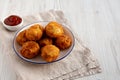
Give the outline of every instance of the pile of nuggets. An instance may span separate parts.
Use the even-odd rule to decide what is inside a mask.
[[[45,28],[39,24],[35,24],[31,26],[27,29],[19,33],[16,39],[17,43],[22,46],[20,50],[21,55],[26,58],[30,59],[35,57],[40,54],[40,57],[47,62],[51,62],[57,59],[60,54],[60,50],[62,50],[66,49],[70,47],[72,42],[71,38],[69,36],[65,35],[64,30],[62,26],[62,25],[57,22],[51,21],[53,22],[49,22],[45,27]]]

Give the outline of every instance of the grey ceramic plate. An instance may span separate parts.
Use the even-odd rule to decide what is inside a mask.
[[[42,57],[38,56],[32,59],[28,59],[23,57],[20,53],[20,50],[21,46],[16,42],[16,38],[20,32],[26,29],[35,24],[39,24],[45,26],[49,23],[46,21],[41,21],[39,22],[35,22],[25,26],[17,31],[14,37],[13,42],[13,48],[15,52],[18,56],[19,57],[23,60],[27,61],[28,62],[39,64],[44,64],[51,63],[59,61],[63,59],[70,54],[74,46],[75,42],[74,36],[72,32],[71,33],[70,29],[67,28],[67,25],[63,25],[62,23],[64,30],[65,34],[69,36],[72,40],[72,44],[68,49],[62,50],[60,51],[60,55],[55,61],[51,62],[47,62],[40,58]]]

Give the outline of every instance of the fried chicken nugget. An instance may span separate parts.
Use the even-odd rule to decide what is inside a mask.
[[[60,53],[59,47],[58,49],[56,46],[52,45],[48,45],[44,46],[41,50],[41,57],[47,62],[51,62],[55,60],[56,60]]]
[[[16,38],[16,40],[19,45],[23,45],[27,40],[26,35],[25,37],[26,30],[25,30],[21,32],[20,32]]]
[[[70,37],[66,35],[61,35],[63,36],[58,37],[55,42],[55,45],[61,49],[65,49],[70,47],[72,42],[72,41]]]
[[[62,35],[63,35],[64,31],[62,25],[58,24],[60,23],[54,22],[53,21],[49,23],[45,28],[46,33],[49,37],[54,38],[58,37]]]
[[[33,58],[38,55],[39,51],[40,51],[40,47],[39,44],[33,41],[29,41],[25,43],[24,43],[20,51],[21,55],[26,58],[30,59]]]
[[[51,38],[46,37],[46,38],[41,39],[39,42],[39,44],[41,47],[52,44],[53,42]]]
[[[42,37],[43,31],[43,27],[41,25],[37,24],[34,25],[30,27],[30,28],[26,30],[26,34],[25,34],[27,39],[30,40],[36,41],[40,39]]]

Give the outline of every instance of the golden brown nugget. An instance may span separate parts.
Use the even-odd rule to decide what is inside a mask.
[[[21,32],[20,32],[16,38],[17,43],[21,45],[23,45],[27,40],[26,35],[25,37],[26,30],[25,30]]]
[[[55,45],[61,49],[65,49],[70,47],[72,42],[72,41],[70,37],[66,35],[61,35],[63,36],[58,37],[55,42]]]
[[[40,51],[40,47],[39,44],[33,41],[29,41],[25,43],[24,43],[20,51],[21,55],[26,58],[30,59],[33,58],[38,55],[39,51]]]
[[[59,47],[58,49],[55,45],[48,45],[44,46],[41,50],[41,56],[44,60],[48,62],[52,62],[52,61],[56,60],[60,53]]]
[[[26,30],[26,38],[29,40],[37,41],[38,40],[42,37],[43,31],[43,29],[41,25],[37,24],[34,25],[30,27],[30,28]]]
[[[62,25],[58,24],[60,23],[54,22],[50,22],[45,28],[46,33],[49,37],[54,38],[56,38],[64,34],[64,31]]]
[[[51,38],[46,37],[46,38],[41,39],[39,42],[39,44],[41,47],[52,44],[53,42]]]

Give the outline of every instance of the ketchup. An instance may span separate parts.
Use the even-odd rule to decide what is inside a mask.
[[[11,26],[15,26],[21,23],[22,21],[22,19],[18,16],[14,15],[10,15],[12,16],[7,17],[4,21],[5,24]]]

